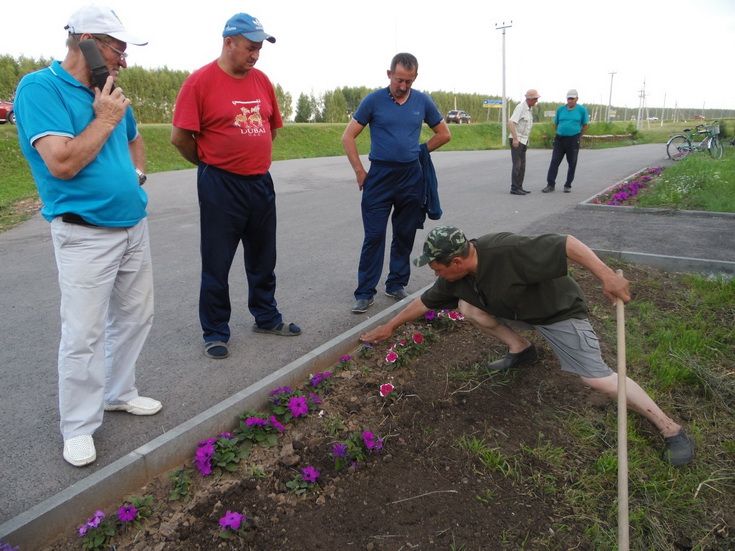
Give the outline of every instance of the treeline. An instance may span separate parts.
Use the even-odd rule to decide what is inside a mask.
[[[143,123],[168,123],[172,120],[174,101],[182,83],[190,72],[170,69],[166,67],[153,69],[132,66],[121,72],[118,82],[132,100],[138,120]],[[292,95],[276,83],[275,88],[283,119],[304,123],[347,123],[363,98],[375,89],[365,87],[343,87],[328,91],[321,95],[301,93],[294,107]],[[482,107],[485,99],[499,100],[501,96],[493,95],[433,91],[428,92],[443,115],[453,109],[460,109],[469,113],[473,122],[499,122],[500,109],[489,109]],[[49,65],[51,60],[43,58],[35,59],[22,56],[17,59],[3,54],[0,58],[0,99],[12,99],[19,80],[26,74]],[[691,120],[698,116],[703,116],[710,120],[735,116],[735,111],[715,109],[662,109],[650,107],[642,115],[644,119],[656,117],[667,120]],[[561,103],[538,103],[533,110],[535,120],[549,119],[544,114],[556,109]],[[638,108],[611,107],[616,112],[615,121],[629,121],[637,116]],[[593,121],[605,121],[606,105],[591,104],[583,101],[589,111]],[[510,98],[508,102],[508,116],[522,98]]]
[[[190,73],[187,71],[170,69],[166,67],[153,69],[131,66],[119,74],[118,82],[133,103],[138,121],[144,123],[169,123],[172,119],[174,103],[182,83]],[[52,62],[48,58],[33,59],[22,56],[17,59],[3,54],[0,58],[0,98],[12,99],[20,79],[27,73],[46,67]],[[275,85],[276,90],[283,117],[287,119],[292,115],[292,99],[290,94],[284,91],[280,85]]]

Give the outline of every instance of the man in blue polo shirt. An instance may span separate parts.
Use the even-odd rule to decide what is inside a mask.
[[[48,68],[26,75],[18,86],[15,102],[20,147],[29,164],[43,204],[41,214],[50,224],[61,294],[61,335],[58,358],[60,427],[64,441],[63,458],[77,468],[95,461],[96,453],[92,435],[102,422],[104,411],[123,411],[136,415],[155,415],[163,406],[156,400],[140,396],[135,385],[135,363],[150,330],[153,317],[153,282],[146,211],[147,197],[141,186],[145,181],[145,152],[128,99],[121,88],[112,86],[122,68],[126,68],[126,43],[143,45],[147,43],[129,34],[111,8],[90,5],[75,12],[68,21],[67,54],[62,62],[54,61]],[[93,84],[92,71],[79,45],[86,39],[96,46],[109,75],[102,86]]]
[[[581,139],[589,124],[589,116],[586,107],[577,104],[578,94],[576,89],[570,89],[567,94],[567,103],[558,108],[553,122],[556,129],[556,135],[554,140],[552,157],[547,175],[547,186],[541,191],[545,193],[554,192],[556,180],[559,167],[566,154],[568,169],[564,190],[565,194],[571,192],[571,185],[574,179]]]
[[[424,196],[424,180],[419,158],[421,129],[424,121],[435,133],[426,143],[429,153],[451,140],[450,132],[442,116],[429,96],[411,88],[419,71],[417,59],[410,53],[399,53],[393,58],[387,74],[390,82],[388,87],[375,91],[363,99],[343,134],[342,143],[349,161],[355,172],[358,189],[362,192],[361,206],[364,236],[358,270],[358,286],[354,294],[353,313],[364,313],[372,305],[382,271],[388,219],[392,211],[392,237],[389,272],[385,285],[386,294],[398,301],[408,296],[405,290],[410,276],[410,258],[416,231],[423,221],[422,205]],[[371,143],[369,172],[365,170],[357,149],[356,138],[368,124],[370,128]]]

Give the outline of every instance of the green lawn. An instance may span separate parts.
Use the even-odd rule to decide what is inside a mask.
[[[693,153],[665,170],[653,185],[641,192],[637,198],[636,206],[688,210],[698,210],[735,213],[735,148],[726,144],[723,158],[719,160],[712,159],[706,152]]]
[[[0,231],[11,227],[29,216],[27,209],[19,212],[18,203],[38,197],[26,163],[19,150],[16,127],[7,124],[0,126],[0,167],[3,183],[0,187]],[[345,124],[307,124],[287,123],[285,127],[279,130],[273,153],[274,160],[280,160],[344,155],[340,140]],[[191,167],[169,143],[171,124],[143,124],[140,128],[145,141],[149,173],[182,169]],[[501,147],[501,125],[495,121],[468,125],[451,125],[453,140],[442,149],[448,151],[497,149]],[[683,123],[677,124],[668,123],[662,126],[652,123],[649,129],[645,124],[643,130],[635,135],[635,141],[630,139],[600,146],[608,147],[641,143],[665,143],[669,136],[682,128]],[[631,123],[617,122],[612,124],[598,123],[590,125],[589,134],[628,134],[633,130]],[[549,145],[553,130],[548,122],[534,125],[531,141],[532,147],[543,147]],[[358,139],[358,146],[361,153],[367,153],[369,146],[369,129],[365,129]],[[719,177],[724,186],[733,187],[733,172],[719,173]],[[705,166],[693,169],[699,177],[706,178],[709,170],[715,171],[714,167]],[[721,124],[723,132],[733,135],[732,120]],[[421,140],[427,139],[432,133],[425,126]],[[721,194],[719,188],[714,190],[717,195]]]

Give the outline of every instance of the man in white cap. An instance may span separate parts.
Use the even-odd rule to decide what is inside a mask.
[[[577,104],[578,94],[576,89],[570,89],[567,94],[567,103],[558,108],[553,122],[556,132],[553,147],[552,157],[547,175],[547,185],[541,192],[546,193],[554,192],[558,170],[562,160],[566,155],[568,166],[568,170],[564,188],[565,193],[571,192],[571,185],[574,179],[581,139],[589,124],[589,115],[585,106]]]
[[[68,21],[67,55],[62,62],[54,61],[48,68],[26,75],[18,86],[15,102],[20,147],[29,164],[43,204],[41,214],[50,224],[61,290],[61,337],[58,356],[60,427],[64,441],[63,458],[75,467],[89,464],[97,458],[92,435],[102,422],[104,411],[123,411],[136,415],[153,415],[163,407],[157,400],[139,396],[135,383],[135,364],[151,327],[153,315],[153,283],[146,210],[144,146],[129,101],[121,88],[113,86],[121,69],[127,66],[126,44],[143,45],[147,43],[129,34],[113,10],[100,6],[87,6],[74,13]],[[94,85],[92,68],[97,63],[86,59],[79,44],[87,39],[86,45],[97,44],[99,65],[94,73],[109,72],[104,84]]]
[[[278,336],[297,336],[302,332],[298,325],[284,321],[275,301],[276,279],[276,206],[274,186],[269,170],[272,159],[272,144],[282,120],[273,85],[264,73],[255,68],[264,40],[274,44],[276,39],[265,32],[259,19],[245,13],[237,13],[226,22],[222,35],[222,49],[219,58],[192,73],[183,84],[176,100],[171,141],[185,159],[198,166],[197,180],[200,217],[202,270],[199,303],[199,315],[203,333],[205,357],[222,360],[229,356],[231,306],[229,292],[229,271],[239,244],[243,243],[245,268],[248,285],[248,307],[255,320],[253,331]]]
[[[523,189],[526,161],[526,153],[533,124],[532,108],[537,104],[540,96],[537,90],[529,89],[525,95],[525,100],[517,105],[508,121],[508,128],[511,134],[510,141],[512,164],[511,185],[510,194],[524,196],[531,191]]]

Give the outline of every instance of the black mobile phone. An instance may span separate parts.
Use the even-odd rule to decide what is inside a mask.
[[[91,72],[92,84],[101,90],[106,82],[109,72],[105,62],[94,39],[86,39],[79,42],[80,49],[84,57]],[[114,82],[112,88],[115,88]]]

